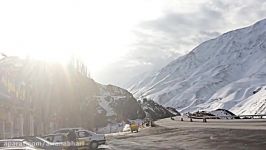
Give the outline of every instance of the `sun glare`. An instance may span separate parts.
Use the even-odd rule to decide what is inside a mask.
[[[76,2],[54,1],[52,5],[43,1],[31,1],[29,6],[27,3],[18,1],[14,4],[6,1],[6,5],[10,5],[12,9],[8,9],[0,4],[0,13],[3,14],[9,14],[9,18],[14,18],[11,20],[0,14],[1,22],[8,22],[5,24],[0,24],[0,31],[2,36],[0,38],[0,52],[6,53],[7,55],[24,56],[49,62],[54,62],[67,63],[73,54],[81,57],[91,72],[103,70],[109,65],[122,59],[129,51],[129,47],[134,41],[134,33],[132,32],[139,23],[143,21],[157,18],[161,13],[161,2],[157,0],[147,1],[138,0],[134,1],[117,0],[111,1],[98,0],[96,1],[82,1]],[[36,7],[28,7],[33,4]],[[15,28],[14,25],[20,25]]]
[[[31,57],[29,58],[40,60],[42,61],[56,63],[67,64],[71,58],[71,55],[70,55],[66,53],[55,51],[54,52],[48,51],[33,51],[26,54],[26,57]]]

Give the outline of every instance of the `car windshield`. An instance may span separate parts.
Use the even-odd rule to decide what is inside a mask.
[[[53,138],[55,139],[52,141],[57,142],[63,142],[67,139],[62,135],[55,135]]]

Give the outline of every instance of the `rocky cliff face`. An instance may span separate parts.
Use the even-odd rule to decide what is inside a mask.
[[[145,113],[147,118],[154,120],[156,120],[169,117],[176,116],[176,115],[180,115],[179,113],[175,113],[174,109],[168,108],[168,109],[164,107],[161,105],[160,105],[152,100],[144,99],[143,100],[141,104],[142,107]],[[173,111],[170,111],[171,110]]]

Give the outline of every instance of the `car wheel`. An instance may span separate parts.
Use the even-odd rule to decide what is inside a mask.
[[[90,149],[94,150],[98,148],[98,143],[96,141],[92,141],[94,142],[91,142],[90,147]]]

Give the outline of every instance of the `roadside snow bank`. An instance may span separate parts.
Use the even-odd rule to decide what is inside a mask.
[[[125,121],[118,123],[110,123],[106,126],[101,128],[99,128],[95,131],[98,133],[104,134],[113,133],[126,132],[130,131],[130,127],[129,123],[133,123],[133,122],[139,126],[140,127],[141,127],[144,121],[141,119],[137,119],[135,120],[128,120],[128,123],[124,122]]]

